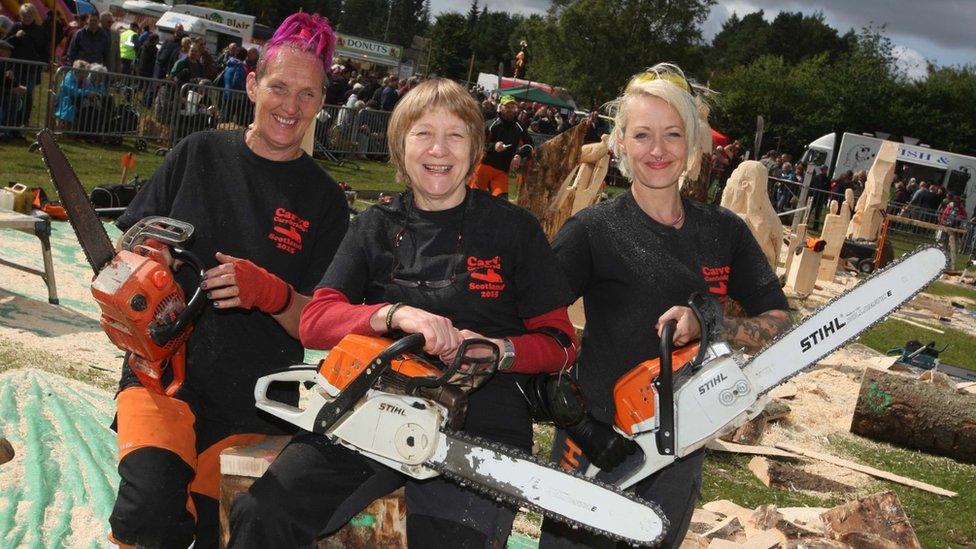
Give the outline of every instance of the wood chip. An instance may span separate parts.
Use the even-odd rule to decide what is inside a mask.
[[[737,534],[743,531],[742,523],[738,516],[732,516],[725,519],[720,523],[702,535],[711,540],[718,538],[730,540],[734,539]]]
[[[748,525],[758,530],[768,530],[774,528],[777,523],[784,517],[779,513],[776,506],[772,504],[766,504],[756,508],[751,517],[747,521]]]
[[[703,505],[703,509],[724,515],[726,517],[738,517],[743,522],[749,518],[753,511],[743,507],[729,500],[716,500]]]
[[[797,388],[795,384],[791,382],[787,382],[772,389],[769,393],[770,397],[774,399],[791,399],[795,397],[797,393]]]
[[[765,486],[788,490],[806,490],[818,492],[831,492],[846,493],[855,491],[852,486],[781,463],[771,461],[764,457],[756,456],[749,462],[748,467]]]
[[[823,513],[822,517],[827,531],[831,538],[848,543],[858,542],[858,547],[921,549],[919,542],[897,495],[890,491],[878,493],[838,506]]]
[[[709,545],[709,540],[700,534],[692,532],[688,532],[685,538],[680,545],[679,549],[707,549]]]
[[[736,542],[718,538],[711,540],[710,544],[708,545],[708,549],[747,549],[750,547]]]
[[[786,541],[785,535],[776,530],[765,530],[753,536],[748,537],[743,545],[752,549],[772,549],[779,546]]]
[[[928,370],[920,374],[917,379],[920,381],[929,382],[942,387],[952,390],[956,389],[956,385],[948,375],[943,372]]]

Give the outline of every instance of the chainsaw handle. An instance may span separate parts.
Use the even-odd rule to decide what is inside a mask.
[[[439,377],[421,377],[410,379],[406,386],[406,392],[411,395],[418,388],[435,388],[443,385],[453,378],[460,370],[466,358],[469,362],[490,363],[489,369],[475,373],[471,373],[468,377],[481,376],[492,376],[497,370],[500,357],[500,352],[497,345],[487,339],[479,338],[470,338],[462,341],[457,350],[455,359]],[[492,350],[491,356],[475,359],[466,357],[466,351],[470,345],[486,345]]]
[[[192,323],[202,310],[207,301],[205,291],[197,284],[196,289],[186,306],[179,314],[174,321],[167,323],[155,323],[149,327],[149,334],[154,343],[160,346],[164,346],[174,338],[180,335]],[[200,281],[204,279],[205,269],[203,263],[197,256],[188,250],[178,247],[173,247],[170,251],[173,258],[182,260],[193,267],[197,272]]]
[[[317,407],[310,405],[304,409],[271,399],[267,395],[270,385],[275,382],[313,382],[319,379],[318,368],[304,365],[280,370],[258,378],[254,390],[255,404],[257,408],[274,416],[294,424],[310,432],[314,432],[315,418],[319,411]]]
[[[670,456],[674,456],[675,440],[674,391],[674,377],[672,360],[673,344],[673,336],[678,322],[673,319],[666,322],[662,329],[660,344],[660,373],[656,381],[659,403],[659,424],[656,437],[659,454]]]

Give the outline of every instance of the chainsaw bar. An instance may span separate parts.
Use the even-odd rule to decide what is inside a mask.
[[[455,431],[442,430],[445,441],[425,465],[464,487],[469,487],[493,499],[525,508],[578,529],[633,545],[652,546],[661,542],[669,526],[668,520],[656,503],[644,500],[632,493],[573,471],[566,471],[551,463],[528,455],[512,447]]]
[[[808,366],[816,362],[882,321],[893,311],[914,297],[939,277],[948,262],[944,252],[936,246],[924,246],[879,270],[868,279],[824,304],[798,324],[781,334],[752,357],[742,368],[761,396],[800,373]]]
[[[110,262],[117,253],[77,175],[55,140],[52,131],[43,128],[37,136],[43,158],[59,196],[68,216],[69,221],[76,234],[87,259],[96,274],[100,272],[104,266]]]

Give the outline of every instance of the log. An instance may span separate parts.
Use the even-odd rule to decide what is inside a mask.
[[[826,454],[809,450],[793,445],[778,442],[775,447],[794,453],[864,473],[879,478],[948,497],[956,497],[958,493],[929,484],[851,461]]]
[[[872,369],[866,369],[851,424],[851,432],[869,438],[952,458],[961,462],[976,463],[976,395],[958,393],[952,388]]]
[[[818,492],[841,493],[849,493],[854,491],[853,487],[779,462],[771,461],[764,457],[756,456],[750,462],[748,467],[765,486],[787,490],[805,490]]]
[[[905,549],[921,549],[921,546],[896,494],[888,491],[868,496],[831,509],[822,515],[826,530],[831,538],[858,547]]]
[[[335,533],[318,541],[318,549],[393,547],[406,547],[406,508],[402,488],[392,493],[374,501],[348,523]],[[233,446],[224,450],[220,457],[221,473],[219,503],[219,516],[221,531],[220,547],[225,547],[230,536],[229,523],[229,513],[234,500],[242,493],[248,490],[255,480],[262,475],[291,437],[274,436],[252,446]]]

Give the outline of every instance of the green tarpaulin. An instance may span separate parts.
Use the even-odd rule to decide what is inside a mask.
[[[499,90],[500,95],[510,95],[520,101],[532,101],[567,109],[574,109],[573,105],[562,99],[549,94],[542,90],[529,86],[504,89]]]

